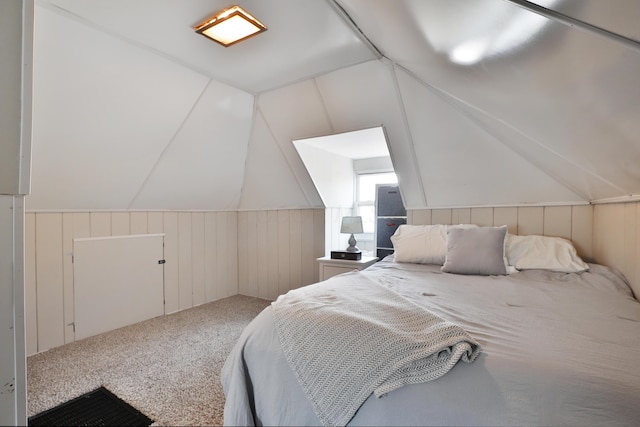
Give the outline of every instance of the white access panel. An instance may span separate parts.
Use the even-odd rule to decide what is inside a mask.
[[[163,259],[163,244],[164,234],[148,234],[110,237],[73,239],[74,269],[75,340],[78,340],[165,314],[164,313],[163,263],[158,262]]]

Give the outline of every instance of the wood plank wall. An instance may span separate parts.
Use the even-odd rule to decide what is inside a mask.
[[[326,223],[341,216],[340,212],[329,211],[325,220],[325,209],[283,210],[226,212],[110,212],[31,213],[25,214],[25,258],[27,353],[33,354],[74,341],[73,324],[73,266],[71,262],[73,238],[155,233],[165,233],[165,313],[170,313],[236,294],[240,294],[272,300],[290,289],[316,282],[318,278],[316,258],[326,255],[325,232]],[[596,205],[430,209],[408,210],[408,224],[447,224],[470,223],[495,226],[506,224],[512,234],[537,234],[562,237],[572,240],[579,253],[585,260],[615,267],[627,277],[637,295],[640,290],[640,202]]]
[[[640,296],[640,202],[562,206],[476,208],[431,209],[409,210],[408,215],[409,224],[444,224],[473,223],[486,226],[507,225],[510,233],[519,235],[536,234],[563,237],[572,241],[581,257],[586,261],[613,267],[622,272],[630,284],[636,296]]]
[[[80,212],[46,213],[30,212],[25,215],[25,262],[27,354],[33,354],[74,341],[73,272],[72,255],[74,238],[160,233],[164,233],[165,315],[239,293],[271,300],[290,289],[317,281],[318,273],[315,259],[324,254],[324,209],[243,212],[155,212]]]
[[[640,202],[630,202],[628,203],[602,204],[594,206],[593,224],[594,234],[594,257],[597,263],[614,267],[621,271],[630,283],[637,299],[640,299]]]
[[[238,280],[239,284],[238,293],[249,296],[272,300],[292,289],[305,285],[317,282],[319,275],[316,259],[324,255],[324,236],[325,214],[324,209],[303,209],[294,210],[244,211],[238,212],[238,249],[239,259]]]
[[[350,235],[340,233],[342,221],[342,217],[354,215],[352,208],[345,208],[338,207],[334,208],[326,208],[325,225],[325,244],[324,253],[319,256],[330,256],[331,250],[343,250],[349,246],[348,241]],[[362,249],[365,249],[360,240],[358,246]]]
[[[507,225],[509,233],[520,235],[541,235],[562,237],[572,241],[579,255],[586,261],[593,261],[593,234],[592,229],[593,209],[592,205],[570,205],[564,206],[508,207],[457,208],[441,209],[420,209],[408,210],[408,223],[416,225],[443,224],[448,225],[470,223],[482,226],[496,226]]]

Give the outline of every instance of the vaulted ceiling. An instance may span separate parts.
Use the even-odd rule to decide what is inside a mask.
[[[194,210],[304,208],[324,205],[291,141],[383,125],[406,208],[578,203],[640,196],[640,3],[635,0],[357,0],[241,0],[237,2],[269,27],[266,32],[226,49],[195,33],[191,27],[216,11],[234,4],[219,0],[35,0],[32,191],[25,201],[29,210],[146,209]]]

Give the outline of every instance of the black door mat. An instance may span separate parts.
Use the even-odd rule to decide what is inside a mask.
[[[104,387],[100,387],[94,390],[28,418],[28,426],[149,426],[153,421],[141,412],[118,397]]]

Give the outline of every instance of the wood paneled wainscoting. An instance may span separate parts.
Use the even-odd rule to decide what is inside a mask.
[[[163,233],[164,237],[164,310],[167,314],[236,294],[272,299],[289,290],[318,280],[317,258],[325,255],[325,209],[284,209],[275,210],[197,212],[158,211],[140,212],[28,212],[25,216],[25,259],[27,354],[33,354],[74,341],[73,238],[79,238]],[[437,209],[408,209],[408,224],[445,224],[474,223],[480,225],[507,225],[512,234],[537,234],[563,237],[572,240],[579,253],[585,260],[615,267],[624,273],[638,296],[640,290],[640,202],[610,204],[557,206],[493,207]]]
[[[561,206],[538,206],[504,207],[455,208],[443,209],[421,209],[408,211],[408,224],[444,224],[448,225],[468,223],[483,226],[496,226],[507,225],[509,233],[520,235],[540,235],[561,237],[572,241],[581,257],[587,261],[593,261],[593,207],[589,205],[565,205]]]
[[[594,239],[593,249],[596,262],[615,267],[622,272],[632,285],[636,298],[640,300],[640,202],[630,202],[626,203],[594,204],[594,217],[593,221]]]
[[[640,202],[633,201],[624,203],[601,203],[589,205],[539,206],[507,207],[454,208],[446,209],[414,209],[408,211],[408,223],[413,224],[447,224],[472,223],[484,226],[494,226],[507,225],[510,234],[529,235],[533,234],[562,237],[571,240],[574,244],[579,254],[585,261],[598,263],[616,268],[624,274],[632,287],[636,296],[640,296]]]
[[[80,238],[156,234],[164,234],[164,315],[237,294],[273,299],[290,289],[317,281],[318,273],[315,259],[324,254],[324,209],[291,209],[293,210],[191,212],[177,211],[85,212],[28,212],[25,216],[25,285],[27,341],[27,354],[30,355],[75,341],[74,316],[73,240]]]

